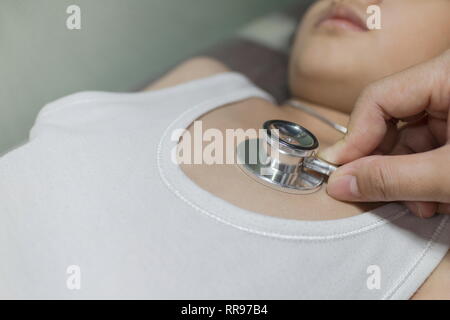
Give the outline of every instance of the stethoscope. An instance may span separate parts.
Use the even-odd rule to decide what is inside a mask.
[[[237,147],[237,159],[239,166],[248,176],[269,187],[284,192],[298,194],[305,194],[318,191],[328,176],[336,170],[337,166],[318,158],[317,153],[319,142],[315,135],[304,127],[292,122],[284,120],[267,120],[262,126],[263,137],[243,141]],[[329,120],[310,108],[294,100],[288,100],[288,104],[305,112],[315,117],[343,134],[347,132],[346,128]]]

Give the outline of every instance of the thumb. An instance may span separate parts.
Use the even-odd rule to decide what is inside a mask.
[[[334,198],[345,201],[365,201],[369,202],[378,201],[425,201],[448,202],[445,187],[449,183],[443,181],[446,177],[442,172],[448,164],[443,162],[448,156],[442,150],[436,149],[428,152],[409,155],[389,156],[369,156],[349,163],[337,169],[329,178],[327,189],[328,194]]]

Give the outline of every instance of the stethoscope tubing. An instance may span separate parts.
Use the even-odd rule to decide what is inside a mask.
[[[345,135],[348,131],[346,127],[336,123],[326,118],[318,113],[313,109],[303,104],[296,100],[292,99],[289,100],[285,103],[293,107],[301,110],[307,113],[321,121],[339,132]]]

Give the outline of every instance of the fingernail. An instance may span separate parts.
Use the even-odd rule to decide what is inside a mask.
[[[332,163],[333,161],[333,152],[332,147],[329,147],[322,150],[318,153],[318,157],[324,160]]]
[[[349,201],[359,199],[361,196],[358,186],[356,177],[351,175],[344,175],[333,178],[331,176],[327,187],[327,191],[329,195],[340,200],[347,200]]]
[[[318,153],[318,157],[322,159],[331,163],[337,163],[337,155],[342,144],[341,140],[335,144],[329,147],[322,150]]]
[[[420,218],[423,218],[423,215],[421,211],[419,206],[414,202],[406,202],[405,204],[408,209],[416,216]]]
[[[420,205],[415,204],[417,214],[420,218],[424,219],[424,215]]]

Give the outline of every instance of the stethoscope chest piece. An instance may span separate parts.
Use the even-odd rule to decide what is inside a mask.
[[[250,177],[267,186],[280,191],[297,194],[305,194],[315,192],[321,187],[327,176],[334,171],[336,167],[316,157],[316,153],[319,146],[317,138],[309,131],[303,127],[295,123],[282,120],[269,120],[264,123],[262,130],[263,136],[257,138],[244,140],[237,147],[237,160],[240,168]]]

